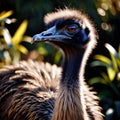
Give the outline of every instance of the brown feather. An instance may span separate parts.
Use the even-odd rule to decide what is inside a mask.
[[[38,120],[36,119],[43,120],[50,120],[53,114],[54,104],[55,103],[57,106],[54,111],[54,115],[55,115],[52,119],[53,120],[82,120],[84,119],[79,117],[83,114],[80,110],[76,108],[80,108],[79,105],[81,105],[79,100],[80,100],[78,95],[79,91],[76,90],[76,93],[73,93],[73,90],[69,91],[63,88],[60,88],[62,93],[61,92],[61,97],[57,94],[59,89],[59,82],[61,74],[61,68],[56,66],[57,65],[51,65],[48,63],[40,63],[29,60],[29,61],[25,62],[25,61],[20,62],[18,65],[14,66],[7,66],[4,68],[0,70],[0,118],[3,120]],[[95,93],[94,92],[90,92],[88,87],[85,83],[85,87],[84,85],[83,90],[85,100],[86,110],[91,118],[91,120],[101,120],[102,116],[101,118],[100,108],[98,105],[98,98],[94,95]],[[56,101],[58,102],[54,103],[57,96],[59,96]],[[64,106],[67,106],[67,110],[64,110]],[[75,111],[71,111],[74,107]],[[60,119],[56,119],[56,115],[59,118]],[[76,116],[69,116],[73,114]],[[63,102],[63,97],[65,97],[64,101]],[[78,112],[74,113],[77,109]],[[97,117],[93,119],[93,116]],[[62,115],[60,114],[65,113]]]

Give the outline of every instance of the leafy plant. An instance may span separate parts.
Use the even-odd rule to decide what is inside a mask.
[[[106,116],[106,120],[116,120],[120,119],[120,47],[119,45],[118,52],[113,48],[110,44],[106,43],[105,46],[107,49],[110,55],[110,58],[103,55],[95,55],[95,62],[94,60],[91,64],[92,67],[103,67],[106,69],[102,71],[100,77],[95,77],[89,80],[90,85],[101,84],[101,91],[99,93],[100,99],[101,97],[102,104],[104,109],[103,110]]]
[[[5,26],[6,24],[10,24],[15,22],[17,20],[15,19],[9,19],[8,17],[13,14],[13,11],[7,11],[9,12],[4,12],[0,13],[0,37],[1,35],[0,40],[0,67],[1,67],[5,64],[13,64],[17,63],[20,59],[21,55],[21,53],[26,54],[28,52],[27,48],[22,45],[21,43],[23,40],[27,41],[27,39],[24,39],[24,34],[27,28],[28,22],[27,20],[24,20],[18,28],[13,36],[13,38],[11,35],[9,31]]]
[[[14,63],[19,61],[20,57],[20,53],[27,54],[28,52],[27,48],[20,44],[24,39],[22,38],[25,36],[23,36],[27,28],[28,23],[27,20],[24,20],[19,27],[15,33],[11,40],[13,45],[13,49],[10,50],[13,52],[13,61]]]

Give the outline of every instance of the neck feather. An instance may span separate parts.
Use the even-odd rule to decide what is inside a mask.
[[[81,82],[81,79],[79,75],[81,71],[81,65],[83,58],[84,51],[82,50],[80,51],[83,51],[79,53],[74,56],[70,55],[69,56],[66,52],[65,55],[63,66],[62,78],[61,78],[59,91],[58,93],[58,97],[55,104],[54,113],[52,119],[53,120],[84,120],[84,119],[87,114],[85,112],[85,106],[83,106],[84,102],[83,94],[81,86],[83,79]],[[83,71],[82,73],[84,73]]]

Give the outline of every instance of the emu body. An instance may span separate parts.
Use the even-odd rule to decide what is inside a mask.
[[[90,88],[86,84],[84,80],[84,73],[85,65],[89,55],[96,44],[97,37],[97,33],[92,22],[86,14],[80,11],[70,9],[66,9],[62,10],[58,10],[57,12],[51,13],[46,15],[44,19],[45,23],[48,28],[47,30],[41,33],[34,36],[32,42],[47,42],[58,47],[62,50],[64,56],[63,61],[61,68],[60,68],[55,65],[51,65],[48,63],[28,61],[26,62],[24,61],[15,66],[9,66],[4,68],[0,70],[0,117],[3,120],[102,120],[101,109],[98,104],[99,99],[96,97],[95,92],[91,92]]]

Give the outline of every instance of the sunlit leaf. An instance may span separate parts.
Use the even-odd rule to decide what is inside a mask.
[[[115,70],[110,67],[107,67],[108,76],[111,81],[114,80],[114,79],[116,75],[116,74]]]
[[[27,54],[28,52],[28,51],[24,46],[20,45],[16,48],[18,48],[18,50],[24,54]]]
[[[92,78],[87,82],[91,85],[96,84],[96,83],[107,84],[107,83],[103,78],[99,77],[96,77]]]
[[[94,58],[103,62],[107,64],[111,64],[112,62],[109,58],[102,55],[95,55],[95,57]]]
[[[110,82],[108,75],[106,73],[102,72],[101,75],[103,79],[107,82]]]
[[[8,51],[4,51],[4,55],[6,64],[10,64],[11,60],[10,53]]]
[[[106,43],[105,46],[108,50],[108,51],[114,55],[115,56],[117,56],[117,52],[110,44]]]
[[[118,72],[117,76],[117,80],[119,80],[120,82],[120,72]]]
[[[54,62],[57,63],[59,62],[61,57],[62,57],[61,54],[60,50],[59,52],[58,50],[55,55]]]
[[[113,68],[116,70],[114,71],[118,71],[117,61],[118,57],[119,59],[117,51],[109,44],[106,43],[105,46],[108,50],[110,54],[113,66]]]
[[[4,23],[10,24],[16,22],[16,19],[14,18],[10,19],[6,18],[4,21],[6,22]]]
[[[102,66],[106,67],[110,67],[110,64],[105,63],[101,61],[93,61],[90,65],[93,67]]]
[[[13,53],[12,64],[17,64],[20,60],[20,56],[21,58],[20,53],[20,51],[14,49],[15,51]]]
[[[44,48],[46,47],[41,46],[38,48],[38,52],[42,55],[47,55],[48,51]]]
[[[32,39],[32,37],[28,36],[23,36],[23,41],[25,41],[31,43]]]
[[[100,74],[102,75],[102,76],[105,81],[109,83],[106,85],[109,85],[118,97],[119,95],[120,97],[120,95],[119,91],[114,83],[110,81],[108,74],[107,76],[104,72]]]
[[[13,11],[11,10],[7,12],[2,12],[0,15],[0,20],[4,19],[12,15],[13,13]]]
[[[25,32],[27,28],[28,22],[27,20],[24,20],[19,27],[15,33],[12,39],[12,43],[15,45],[20,43],[23,39],[22,39]]]
[[[5,41],[9,47],[12,47],[11,38],[11,36],[9,30],[7,28],[3,28],[3,34]]]

